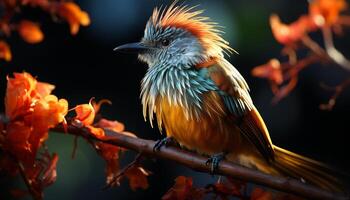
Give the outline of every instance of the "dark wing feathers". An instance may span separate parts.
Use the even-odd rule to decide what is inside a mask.
[[[260,115],[253,104],[249,94],[249,88],[247,84],[244,79],[234,66],[233,66],[228,62],[224,59],[220,58],[217,63],[210,66],[207,66],[205,71],[207,71],[208,75],[219,88],[218,92],[222,98],[225,105],[228,111],[238,119],[237,124],[240,129],[242,134],[252,143],[267,161],[274,160],[274,152],[269,134],[264,122]]]
[[[268,161],[274,160],[274,151],[272,145],[269,140],[265,137],[265,135],[257,124],[251,113],[248,113],[248,114],[244,116],[239,125],[242,134],[249,139],[249,141],[253,143],[264,158]]]

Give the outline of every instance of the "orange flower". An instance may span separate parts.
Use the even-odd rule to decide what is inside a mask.
[[[59,99],[53,95],[49,95],[37,101],[33,107],[33,112],[29,115],[24,118],[27,123],[32,125],[33,132],[30,137],[29,141],[32,145],[33,151],[35,152],[41,146],[42,142],[46,140],[48,136],[48,130],[54,127],[65,120],[64,118],[68,111],[68,102],[64,99]]]
[[[32,44],[41,42],[44,38],[44,35],[41,30],[38,24],[27,20],[22,20],[19,25],[18,28],[19,33],[22,38],[27,42]]]
[[[305,15],[303,15],[300,17],[294,22],[288,25],[281,22],[280,18],[275,14],[274,14],[270,16],[270,25],[274,36],[276,40],[280,43],[284,45],[289,45],[299,41],[309,32],[317,30],[320,22],[313,19],[309,16]]]
[[[77,116],[74,118],[80,121],[85,125],[89,125],[93,124],[95,118],[96,112],[95,114],[95,110],[91,102],[92,100],[92,98],[88,104],[83,104],[76,106],[74,110],[75,110]]]
[[[72,2],[63,2],[58,6],[57,11],[58,15],[63,18],[69,23],[70,27],[71,34],[74,35],[78,33],[80,25],[84,26],[88,26],[90,24],[90,20],[89,16],[86,12],[82,11],[78,5]]]
[[[5,99],[5,107],[7,118],[8,116],[11,120],[19,115],[24,114],[33,111],[29,108],[31,108],[33,102],[50,94],[54,87],[53,85],[46,83],[38,82],[28,73],[14,73],[14,78],[7,77],[7,87]]]
[[[101,106],[103,103],[107,103],[111,104],[112,103],[108,100],[102,100],[97,103],[92,100],[94,99],[91,99],[89,103],[90,104],[83,104],[79,105],[74,108],[76,115],[75,119],[78,120],[88,128],[90,132],[96,136],[98,138],[102,139],[105,135],[103,128],[107,128],[118,132],[124,130],[124,125],[116,121],[111,121],[104,119],[100,120],[96,125],[98,127],[92,126],[92,125],[95,119],[96,114],[99,110]],[[136,136],[131,133],[124,133],[130,136]]]
[[[314,21],[318,21],[320,26],[323,26],[324,24],[328,25],[332,25],[336,23],[339,17],[341,11],[345,10],[347,8],[347,4],[345,0],[312,0],[309,6],[309,11],[310,15]]]
[[[30,74],[26,73],[14,73],[14,78],[7,77],[7,87],[5,99],[5,107],[7,118],[8,116],[11,120],[12,119],[19,115],[24,114],[23,112],[29,112],[31,106],[32,100],[32,98],[31,93],[34,91],[35,87],[36,81]]]
[[[252,73],[253,76],[261,78],[265,78],[270,80],[278,85],[282,84],[283,80],[283,77],[281,69],[280,62],[276,59],[271,59],[269,62],[263,65],[258,66],[253,69],[251,73]]]
[[[96,109],[98,110],[100,108],[95,108],[95,103],[91,101],[94,99],[90,99],[89,103],[87,104],[81,104],[75,107],[74,109],[76,113],[76,115],[75,119],[80,121],[85,127],[89,129],[90,133],[94,134],[95,136],[96,137],[101,139],[106,136],[105,135],[104,131],[102,128],[98,128],[91,125],[93,124],[96,114]]]
[[[9,61],[13,58],[12,57],[11,51],[9,45],[5,42],[1,40],[0,41],[0,59],[4,59],[5,61]]]
[[[36,85],[35,90],[36,94],[42,96],[40,97],[44,97],[50,95],[51,93],[55,88],[55,86],[47,83],[41,82],[36,82]]]
[[[5,142],[6,149],[10,151],[18,157],[21,161],[32,162],[34,161],[37,150],[47,138],[49,129],[64,121],[64,117],[67,113],[68,109],[68,102],[64,99],[59,99],[55,96],[50,94],[54,87],[53,85],[39,82],[27,73],[15,73],[13,78],[8,77],[7,92],[6,90],[5,105],[6,115],[10,120],[5,135]]]

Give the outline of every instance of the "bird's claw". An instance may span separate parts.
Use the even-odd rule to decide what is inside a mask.
[[[216,154],[212,156],[206,161],[206,165],[210,165],[211,169],[210,167],[210,174],[213,174],[218,170],[219,164],[225,157],[226,154],[224,153],[218,153],[220,154]]]
[[[169,137],[166,137],[166,138],[158,140],[156,142],[153,148],[153,150],[154,152],[159,151],[162,146],[167,146],[174,141],[173,138]]]

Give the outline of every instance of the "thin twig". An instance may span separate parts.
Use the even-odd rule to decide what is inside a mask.
[[[118,182],[119,179],[124,176],[127,171],[131,168],[139,163],[142,157],[142,153],[138,153],[138,154],[133,161],[126,166],[115,176],[113,178],[103,189],[104,190],[109,188],[117,182]]]
[[[76,154],[78,143],[78,136],[76,136],[74,137],[73,148],[72,155],[71,156],[73,160],[76,156]]]
[[[285,72],[286,74],[284,78],[284,80],[288,80],[293,78],[293,77],[297,76],[299,72],[312,64],[318,62],[318,60],[321,58],[317,55],[311,55],[298,61],[298,63],[289,68],[290,69],[286,72]]]
[[[287,63],[282,64],[282,68],[284,72],[284,79],[287,83],[281,86],[274,84],[276,83],[270,82],[271,90],[273,91],[274,95],[272,102],[274,104],[278,103],[279,101],[285,97],[296,87],[298,80],[298,75],[300,72],[302,70],[314,63],[318,61],[320,57],[318,55],[314,54],[309,56],[298,61],[295,65],[291,65]]]
[[[163,147],[158,151],[154,151],[155,141],[132,137],[109,130],[105,130],[107,136],[102,139],[97,138],[88,131],[90,130],[84,127],[78,128],[68,124],[68,134],[77,135],[89,140],[94,140],[136,151],[151,157],[165,159],[174,161],[180,164],[201,172],[209,173],[211,169],[206,163],[208,158],[203,156],[174,147]],[[339,194],[323,190],[314,186],[309,185],[297,180],[291,178],[279,177],[273,176],[226,161],[221,161],[217,170],[217,174],[266,186],[278,190],[294,194],[310,199],[349,199],[349,197]],[[63,126],[58,126],[51,130],[58,132],[63,132]]]
[[[330,27],[326,26],[325,25],[322,29],[323,37],[327,54],[333,61],[341,67],[345,69],[350,71],[350,61],[339,51],[335,48],[333,40],[332,31]]]
[[[22,178],[25,184],[26,185],[29,192],[34,200],[42,200],[43,198],[43,196],[39,193],[35,191],[30,180],[28,179],[26,175],[24,166],[23,165],[20,161],[17,160],[18,167]]]
[[[339,96],[345,89],[346,88],[350,86],[350,79],[347,79],[339,85],[335,86],[336,87],[331,87],[327,85],[323,84],[321,84],[321,87],[327,90],[335,91],[334,92],[334,93],[331,97],[326,104],[322,104],[320,105],[320,109],[324,110],[328,110],[328,111],[332,110],[335,104],[337,99]]]
[[[321,57],[327,56],[327,53],[326,52],[320,45],[307,35],[306,35],[301,39],[303,40],[301,40],[304,45],[312,51],[312,52]]]
[[[295,49],[289,47],[285,47],[282,51],[282,55],[283,54],[288,56],[288,61],[289,65],[294,65],[296,64],[298,60],[296,51],[295,50]]]

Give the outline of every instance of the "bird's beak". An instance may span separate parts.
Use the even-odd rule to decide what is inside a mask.
[[[141,53],[145,51],[150,49],[150,48],[143,44],[139,42],[135,43],[131,43],[122,45],[115,48],[114,47],[114,51],[120,52],[131,53]]]

